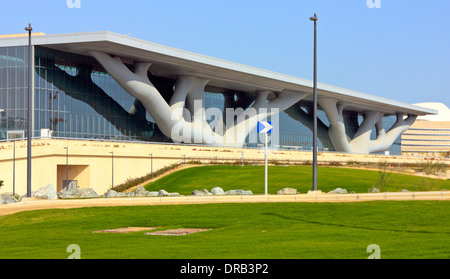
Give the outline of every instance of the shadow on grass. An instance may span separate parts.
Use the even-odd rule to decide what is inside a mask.
[[[290,217],[281,215],[282,214],[270,213],[263,213],[263,215],[266,215],[281,218],[285,220],[289,220],[298,221],[310,224],[325,226],[330,226],[346,228],[359,229],[369,230],[372,231],[390,232],[409,233],[414,233],[435,234],[439,234],[450,235],[450,232],[439,232],[429,231],[419,230],[415,231],[409,230],[384,229],[378,228],[374,228],[361,226],[351,225],[339,224],[314,221],[303,219]]]

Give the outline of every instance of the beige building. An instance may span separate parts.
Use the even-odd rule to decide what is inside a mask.
[[[449,157],[450,149],[450,109],[442,103],[422,103],[417,105],[434,109],[440,112],[436,115],[420,116],[417,120],[407,131],[403,133],[401,138],[402,146],[402,155],[418,155],[442,157]]]
[[[112,186],[116,186],[132,178],[138,178],[175,163],[194,161],[240,164],[244,158],[245,163],[256,162],[263,164],[264,160],[264,149],[251,149],[164,144],[115,142],[82,140],[42,139],[32,140],[32,192],[49,184],[54,185],[58,192],[62,190],[67,171],[67,180],[76,181],[77,188],[92,188],[100,195],[106,193]],[[4,185],[0,189],[0,193],[15,193],[23,196],[27,191],[27,141],[15,141],[15,150],[13,141],[0,143],[0,180],[4,180]],[[420,161],[420,157],[390,155],[358,154],[327,152],[319,152],[318,157],[319,163],[355,161],[377,163],[381,160],[396,163],[416,163]],[[307,161],[312,162],[312,152],[308,151],[284,150],[271,149],[269,153],[269,163],[276,160],[280,164],[303,163]],[[261,185],[265,183],[262,178]]]

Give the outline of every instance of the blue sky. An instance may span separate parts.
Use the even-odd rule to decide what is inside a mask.
[[[24,27],[31,21],[34,31],[52,34],[106,30],[173,47],[239,63],[312,80],[313,46],[313,24],[309,19],[314,13],[318,13],[318,81],[337,86],[409,103],[430,102],[442,102],[450,106],[450,0],[379,0],[382,7],[369,9],[366,0],[222,0],[80,0],[81,8],[68,8],[65,0],[0,0],[2,11],[0,34],[24,33]]]

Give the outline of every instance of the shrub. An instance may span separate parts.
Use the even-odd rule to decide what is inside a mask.
[[[422,162],[420,163],[418,169],[419,172],[423,172],[428,175],[432,174],[436,175],[442,172],[445,172],[447,168],[447,166],[445,163],[441,163],[430,160],[426,160],[428,161]]]
[[[384,186],[386,186],[387,182],[389,179],[392,173],[387,171],[388,165],[389,164],[385,161],[380,161],[378,164],[378,177],[376,183],[374,187],[375,188],[379,189],[381,191]]]
[[[420,191],[431,191],[433,189],[434,185],[430,178],[425,178],[417,187],[419,192]]]

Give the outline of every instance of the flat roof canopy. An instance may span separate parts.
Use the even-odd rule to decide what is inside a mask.
[[[246,92],[254,92],[258,90],[267,90],[278,92],[285,90],[311,93],[303,100],[312,100],[313,85],[312,81],[244,65],[173,48],[118,34],[107,31],[53,35],[32,36],[32,44],[83,55],[89,56],[88,51],[100,51],[122,57],[125,63],[130,63],[134,61],[151,62],[150,72],[154,75],[163,77],[174,78],[181,75],[191,75],[211,80],[208,84],[209,86]],[[382,111],[386,114],[394,114],[398,112],[418,115],[437,114],[436,110],[417,106],[364,93],[324,84],[318,82],[317,97],[331,97],[347,103],[346,109],[362,112],[368,110]],[[28,46],[28,37],[11,38],[0,38],[0,47],[11,46]]]

